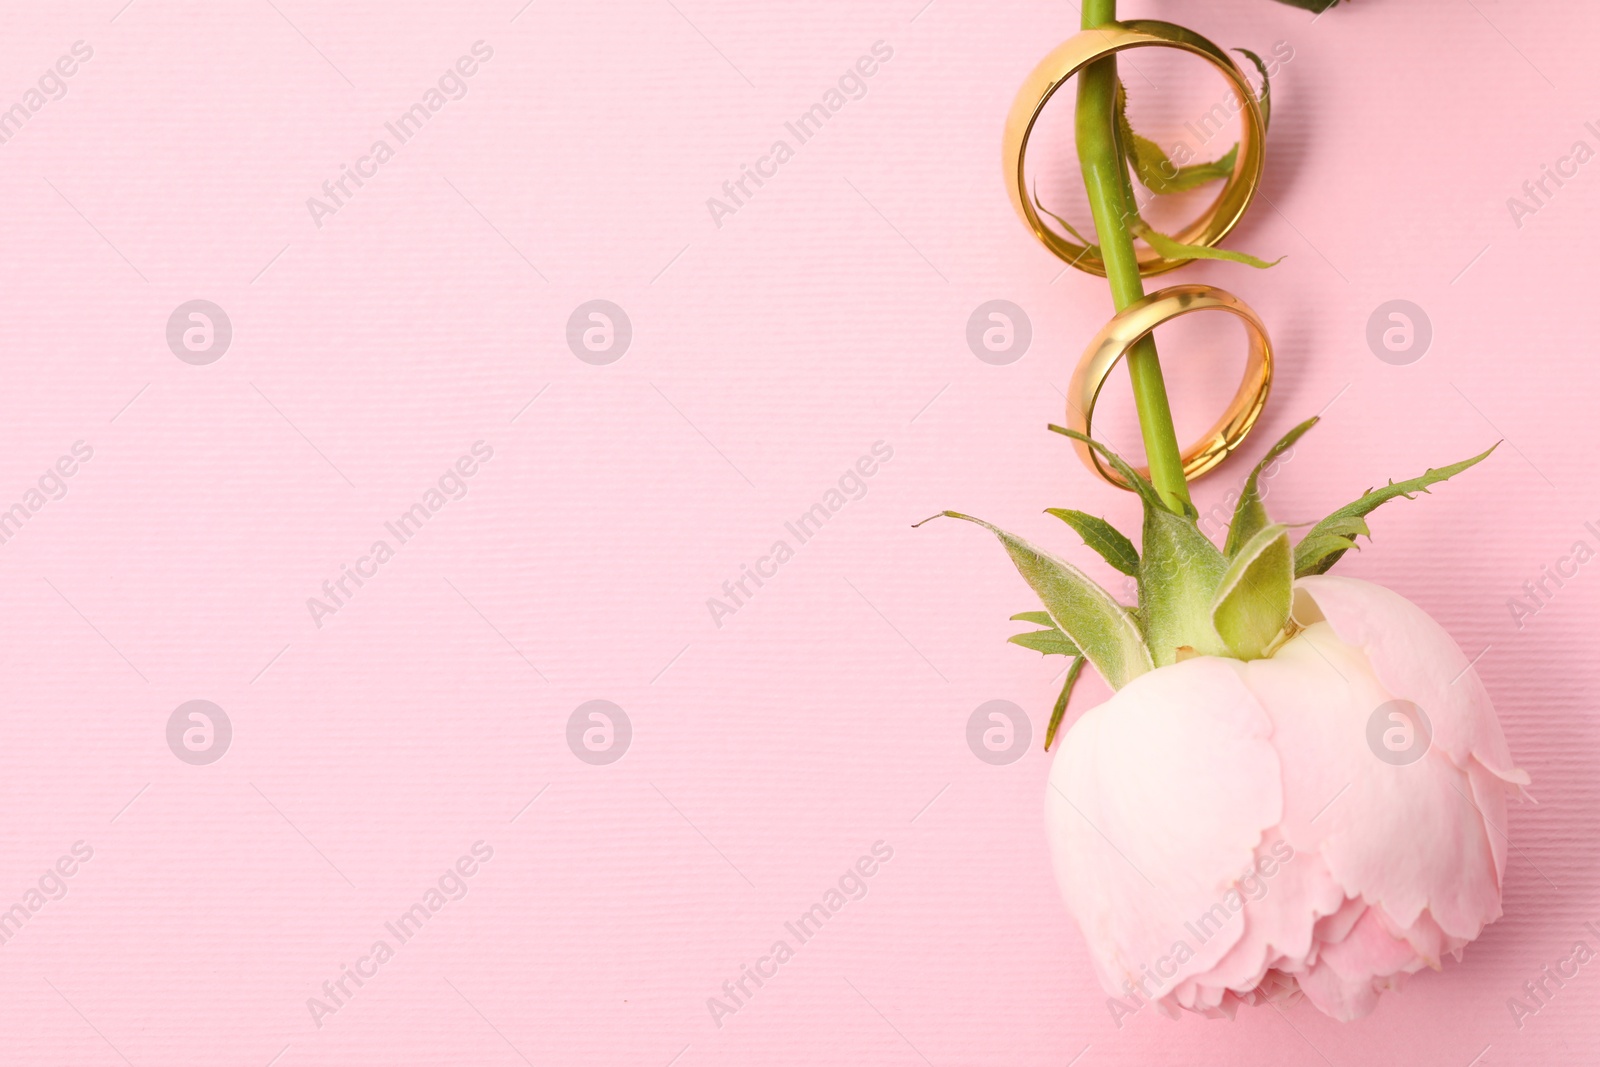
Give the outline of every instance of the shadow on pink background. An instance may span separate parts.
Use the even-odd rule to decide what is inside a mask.
[[[1013,218],[999,174],[1000,127],[1017,83],[1078,18],[1071,4],[898,3],[317,5],[287,0],[218,5],[112,0],[14,11],[0,40],[0,106],[23,105],[0,149],[6,379],[0,393],[0,509],[19,505],[0,548],[6,833],[0,857],[1,991],[0,1062],[39,1065],[675,1063],[1425,1065],[1593,1062],[1600,977],[1591,963],[1519,1026],[1506,1005],[1600,921],[1593,853],[1597,563],[1518,619],[1507,604],[1582,540],[1599,548],[1591,286],[1600,164],[1589,164],[1520,220],[1505,203],[1582,140],[1600,149],[1595,15],[1585,5],[1365,0],[1318,17],[1264,0],[1126,3],[1124,15],[1172,18],[1226,45],[1293,48],[1278,78],[1264,194],[1229,244],[1285,261],[1268,273],[1217,264],[1180,272],[1239,292],[1269,323],[1282,361],[1273,401],[1246,457],[1308,414],[1326,414],[1270,486],[1280,516],[1312,520],[1376,482],[1507,443],[1468,477],[1374,516],[1375,541],[1340,569],[1394,586],[1448,626],[1488,684],[1540,804],[1513,810],[1504,918],[1442,974],[1424,973],[1362,1023],[1338,1025],[1306,1006],[1219,1022],[1112,1017],[1055,890],[1042,834],[1043,738],[1057,667],[1003,641],[1032,596],[978,530],[909,523],[948,506],[991,517],[1109,576],[1042,508],[1080,506],[1132,527],[1135,502],[1091,477],[1052,434],[1074,358],[1111,310],[1103,280],[1062,270]],[[1167,345],[1181,427],[1200,429],[1226,395],[1231,349]],[[995,698],[1026,709],[1034,742],[1020,761],[994,767],[967,748],[968,717]],[[1368,316],[1393,298],[1424,308],[1434,335],[1423,359],[1393,366],[1367,347]],[[1014,363],[984,363],[967,346],[968,316],[995,298],[1023,308],[1032,340]],[[787,129],[865,56],[874,73],[804,144]],[[783,939],[793,951],[731,1015],[707,1007]],[[727,214],[706,206],[782,140],[793,150]],[[1195,486],[1204,511],[1249,469],[1239,458]],[[842,906],[804,941],[787,928],[833,890]],[[803,541],[786,527],[820,502],[833,514]],[[1075,709],[1105,694],[1086,679]]]

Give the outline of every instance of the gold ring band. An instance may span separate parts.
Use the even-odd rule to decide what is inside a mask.
[[[1245,438],[1259,417],[1269,396],[1273,367],[1271,343],[1262,320],[1248,305],[1223,289],[1201,284],[1184,284],[1165,288],[1140,299],[1116,314],[1091,341],[1075,369],[1068,392],[1068,426],[1087,436],[1091,434],[1094,408],[1109,373],[1134,345],[1161,324],[1191,312],[1214,309],[1230,312],[1244,321],[1249,337],[1247,364],[1239,389],[1225,412],[1202,439],[1183,451],[1182,457],[1184,477],[1191,480],[1215,467]],[[1120,475],[1103,465],[1098,454],[1082,442],[1073,442],[1081,461],[1110,483],[1124,489],[1132,488]]]
[[[1155,20],[1130,20],[1080,32],[1050,52],[1026,78],[1015,99],[1005,124],[1003,156],[1005,176],[1013,206],[1037,238],[1059,258],[1087,272],[1103,276],[1106,270],[1098,249],[1065,238],[1046,226],[1029,195],[1024,169],[1026,143],[1043,109],[1055,92],[1088,64],[1122,50],[1147,46],[1179,48],[1209,61],[1226,77],[1241,102],[1241,134],[1234,169],[1216,199],[1196,220],[1172,236],[1180,243],[1211,247],[1221,240],[1242,217],[1260,182],[1264,163],[1265,119],[1253,89],[1240,69],[1221,47],[1183,27]],[[1167,258],[1145,245],[1136,252],[1141,274],[1147,276],[1173,269],[1191,260]]]

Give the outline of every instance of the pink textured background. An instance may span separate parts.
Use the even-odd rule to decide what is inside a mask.
[[[1,149],[0,508],[18,501],[80,439],[94,455],[0,550],[1,909],[17,902],[77,840],[94,855],[0,950],[0,1063],[45,1065],[670,1063],[1428,1065],[1595,1062],[1600,964],[1590,964],[1519,1030],[1505,1003],[1600,919],[1594,851],[1597,563],[1519,629],[1505,603],[1600,519],[1592,286],[1600,165],[1592,163],[1519,228],[1504,203],[1600,119],[1599,15],[1579,1],[1365,0],[1320,17],[1262,0],[1128,2],[1123,15],[1173,18],[1227,45],[1294,48],[1278,82],[1264,193],[1230,244],[1287,260],[1268,274],[1220,264],[1177,274],[1227,285],[1263,314],[1278,342],[1282,373],[1251,456],[1300,417],[1327,410],[1271,489],[1283,517],[1312,519],[1373,483],[1508,442],[1469,478],[1375,516],[1376,542],[1340,569],[1389,583],[1443,620],[1479,664],[1541,803],[1514,810],[1504,919],[1443,974],[1425,973],[1360,1024],[1260,1009],[1231,1024],[1140,1014],[1117,1028],[1055,892],[1040,828],[1054,666],[1003,641],[1031,597],[991,541],[964,526],[908,524],[944,506],[979,513],[1090,561],[1044,506],[1084,506],[1131,526],[1133,501],[1092,479],[1051,434],[1073,358],[1110,311],[1103,280],[1062,271],[1013,218],[998,172],[1000,125],[1019,79],[1077,20],[1072,4],[711,2],[367,4],[106,2],[13,6],[0,37],[0,103],[9,106],[80,39],[94,55]],[[719,1029],[705,1005],[878,840],[894,850],[869,887]],[[479,39],[494,50],[467,87],[319,229],[306,202]],[[704,203],[880,39],[894,58],[735,215],[714,226]],[[450,504],[319,629],[305,604],[479,440],[494,454]],[[894,457],[745,607],[716,627],[705,604],[880,440]],[[305,1004],[479,840],[494,858],[319,1029]],[[990,767],[966,748],[967,716],[990,698],[1027,708],[1036,742],[1019,763]],[[1397,297],[1425,308],[1435,339],[1415,365],[1381,363],[1363,339],[1371,310]],[[1024,307],[1035,336],[1020,362],[992,367],[967,350],[966,317],[996,297]],[[194,698],[225,708],[235,735],[220,762],[191,767],[166,747],[167,716]],[[568,314],[595,297],[625,308],[634,340],[619,362],[590,366],[566,347]],[[595,698],[623,706],[635,733],[621,761],[592,767],[567,748],[568,715]],[[193,298],[220,304],[235,332],[221,360],[194,367],[167,348],[167,316]],[[1204,424],[1233,355],[1167,343],[1183,426]],[[1238,459],[1195,489],[1206,508],[1243,477]],[[1130,85],[1172,117],[1203,105]]]

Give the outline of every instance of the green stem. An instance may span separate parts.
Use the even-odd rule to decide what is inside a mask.
[[[1131,193],[1123,148],[1115,130],[1115,100],[1118,75],[1115,56],[1109,56],[1088,66],[1079,74],[1076,119],[1076,145],[1114,305],[1119,311],[1145,295],[1128,219],[1133,215],[1127,199]],[[1190,502],[1162,371],[1153,337],[1140,340],[1125,356],[1153,484],[1172,510],[1181,514]],[[1082,0],[1082,26],[1091,29],[1116,19],[1116,0]]]

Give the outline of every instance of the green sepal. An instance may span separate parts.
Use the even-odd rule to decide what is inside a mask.
[[[1226,647],[1212,625],[1211,600],[1227,568],[1227,560],[1191,519],[1159,508],[1146,508],[1139,585],[1139,618],[1152,659],[1158,667],[1175,663],[1182,648],[1201,655],[1227,655]]]
[[[1130,614],[1097,584],[1072,565],[987,522],[959,512],[945,511],[943,515],[984,526],[998,537],[1020,573],[1040,598],[1051,621],[1090,661],[1114,690],[1154,667],[1137,626]]]
[[[1080,656],[1073,661],[1069,669],[1065,682],[1053,710],[1048,724],[1044,742],[1045,751],[1049,750],[1054,740],[1064,716],[1069,701],[1070,695],[1086,661],[1084,657]]]
[[[1385,487],[1370,490],[1356,501],[1336,511],[1313,527],[1295,549],[1295,577],[1302,577],[1325,573],[1354,543],[1358,533],[1370,536],[1363,523],[1360,529],[1352,525],[1351,519],[1361,519],[1389,500],[1402,496],[1410,500],[1415,493],[1429,491],[1427,487],[1446,480],[1484,460],[1498,447],[1498,443],[1474,457],[1440,468],[1431,468],[1419,477],[1396,483],[1392,481]]]
[[[1235,557],[1244,543],[1269,524],[1269,519],[1259,493],[1259,480],[1263,470],[1288,450],[1319,421],[1319,416],[1314,416],[1291,429],[1267,451],[1248,476],[1238,501],[1225,543],[1224,554],[1230,559]]]
[[[1230,563],[1213,597],[1211,615],[1214,628],[1232,655],[1242,660],[1260,659],[1289,622],[1294,575],[1293,556],[1286,525],[1274,524],[1260,529],[1242,547]]]
[[[1364,519],[1359,516],[1347,516],[1336,521],[1329,519],[1326,527],[1307,534],[1296,547],[1296,558],[1312,558],[1331,553],[1340,553],[1352,549],[1359,550],[1360,546],[1356,542],[1357,535],[1370,537],[1370,531]]]
[[[1052,425],[1051,430],[1084,442],[1101,454],[1138,492],[1145,507],[1139,580],[1139,621],[1152,661],[1159,667],[1176,662],[1180,649],[1187,648],[1201,655],[1226,655],[1226,648],[1211,623],[1211,599],[1227,567],[1227,561],[1213,543],[1199,530],[1192,503],[1183,516],[1168,510],[1150,482],[1107,447],[1076,431]]]
[[[1098,452],[1129,484],[1145,505],[1166,509],[1166,504],[1149,479],[1120,456],[1093,438],[1074,430],[1054,424],[1047,424],[1047,429],[1081,442]],[[1198,518],[1198,513],[1190,503],[1186,513],[1192,518]]]
[[[1094,549],[1108,564],[1125,575],[1137,576],[1139,565],[1139,553],[1129,539],[1104,519],[1081,511],[1071,509],[1051,508],[1045,512],[1060,519],[1074,529],[1090,548]]]
[[[1012,621],[1028,622],[1045,628],[1012,636],[1008,641],[1039,652],[1046,655],[1055,654],[1077,657],[1083,654],[1056,626],[1047,611],[1019,613],[1011,617]]]
[[[1050,628],[1018,634],[1008,638],[1008,642],[1048,655],[1054,654],[1075,657],[1081,655],[1080,650],[1058,629],[1052,625]]]

